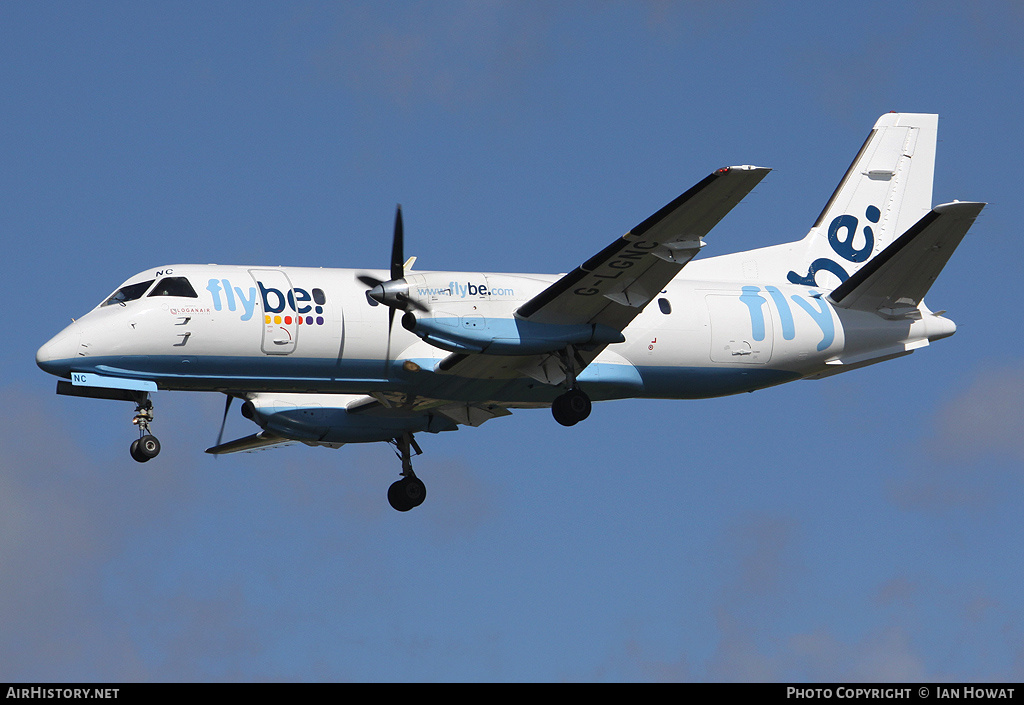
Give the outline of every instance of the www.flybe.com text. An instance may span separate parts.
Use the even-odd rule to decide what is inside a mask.
[[[449,283],[447,287],[417,287],[418,296],[449,296],[463,298],[475,296],[516,296],[513,288],[489,287],[485,284],[475,284],[468,282],[464,284],[455,281]]]

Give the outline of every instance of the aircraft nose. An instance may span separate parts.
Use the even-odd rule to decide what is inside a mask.
[[[38,349],[36,356],[37,365],[46,372],[59,376],[65,376],[69,373],[72,361],[76,358],[81,336],[80,326],[74,322],[63,330]]]

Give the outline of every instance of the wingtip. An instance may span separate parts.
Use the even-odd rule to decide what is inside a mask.
[[[768,167],[763,167],[749,164],[747,165],[736,165],[723,167],[714,172],[722,174],[734,171],[751,171],[770,172],[772,169]]]
[[[988,205],[986,202],[962,201],[955,200],[951,202],[937,205],[932,208],[936,213],[959,212],[967,214],[972,213],[976,216],[982,211],[984,207]]]

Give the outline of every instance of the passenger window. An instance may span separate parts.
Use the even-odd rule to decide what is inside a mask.
[[[149,294],[150,297],[155,296],[169,296],[191,298],[198,298],[198,296],[188,280],[184,277],[167,277],[160,280]]]
[[[318,305],[324,305],[326,300],[324,292],[320,288],[315,288],[311,291],[314,302]]]
[[[662,313],[667,315],[671,313],[671,305],[668,299],[664,298],[659,298],[658,301],[659,307]]]
[[[149,280],[142,282],[125,286],[119,289],[100,305],[107,306],[115,303],[124,305],[128,302],[141,298],[152,284],[155,280]]]

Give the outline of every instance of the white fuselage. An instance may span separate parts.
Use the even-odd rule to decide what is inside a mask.
[[[39,366],[65,378],[76,372],[155,382],[158,388],[256,393],[263,391],[330,394],[402,393],[449,400],[491,401],[508,406],[547,405],[559,390],[514,370],[482,378],[462,378],[436,369],[453,350],[437,347],[404,329],[397,315],[388,334],[389,309],[366,297],[367,286],[355,278],[366,270],[204,265],[176,265],[143,272],[128,280],[125,286],[169,276],[188,279],[196,296],[156,295],[156,289],[131,301],[101,304],[39,349]],[[714,271],[714,259],[694,261],[623,330],[624,342],[608,344],[577,379],[594,400],[633,397],[664,398],[703,398],[749,391],[796,379],[832,373],[906,353],[955,331],[953,323],[922,308],[920,318],[889,320],[875,314],[836,308],[817,289],[777,282],[703,280],[701,274]],[[440,328],[468,334],[511,320],[516,309],[558,279],[557,275],[507,274],[464,272],[417,272],[408,274],[410,296],[423,303]]]

